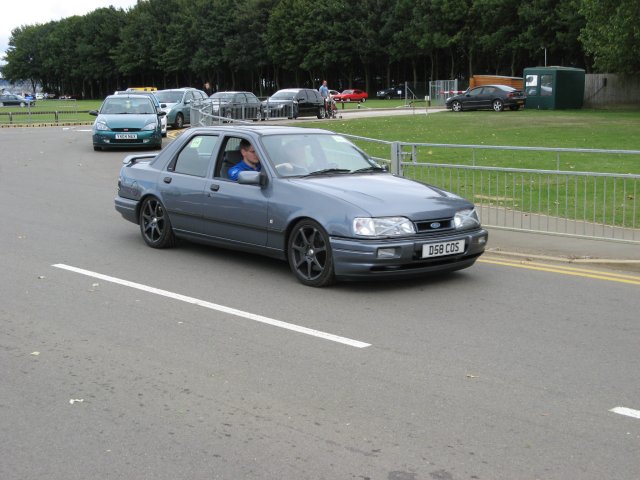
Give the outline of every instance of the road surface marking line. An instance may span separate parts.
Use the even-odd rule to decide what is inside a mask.
[[[640,419],[640,410],[636,410],[624,407],[615,407],[615,408],[608,410],[611,412],[630,417],[638,419]]]
[[[312,329],[232,308],[176,293],[137,283],[63,264],[55,264],[51,266],[106,281],[177,300],[236,316],[285,329],[339,343],[358,348],[365,348],[371,346],[371,344]]]
[[[636,277],[604,273],[594,274],[589,270],[571,269],[552,266],[551,265],[544,267],[528,263],[522,263],[482,259],[477,261],[483,263],[507,266],[563,274],[610,281],[630,284],[635,285],[640,285],[640,278]]]

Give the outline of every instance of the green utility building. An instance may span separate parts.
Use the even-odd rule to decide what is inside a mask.
[[[582,108],[583,104],[585,84],[585,72],[582,68],[556,67],[530,67],[524,69],[526,101],[526,108],[549,109],[573,109]]]

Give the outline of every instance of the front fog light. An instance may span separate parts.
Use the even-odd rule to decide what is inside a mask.
[[[377,258],[380,259],[387,259],[394,258],[397,256],[396,252],[396,248],[381,248],[377,250]]]

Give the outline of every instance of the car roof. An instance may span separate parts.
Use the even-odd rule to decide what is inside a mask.
[[[198,90],[197,88],[189,87],[180,87],[182,88],[177,88],[158,90],[157,92],[176,91],[182,91]]]
[[[515,88],[507,85],[499,84],[490,84],[486,85],[480,85],[483,87],[493,87],[498,88],[504,90],[516,90]]]
[[[308,128],[287,126],[265,125],[245,125],[200,127],[195,127],[189,130],[195,134],[210,132],[215,132],[231,134],[238,133],[250,133],[259,136],[279,135],[298,134],[335,134],[335,132],[323,129],[315,128]]]
[[[150,95],[141,94],[137,93],[137,94],[126,92],[128,93],[124,93],[109,95],[104,99],[110,99],[115,98],[119,99],[126,98],[131,98],[148,99]]]

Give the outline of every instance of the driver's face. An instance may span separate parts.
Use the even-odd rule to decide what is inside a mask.
[[[241,149],[241,153],[245,162],[251,166],[256,167],[259,163],[259,159],[255,150],[253,146],[248,146],[250,147],[246,148]]]

